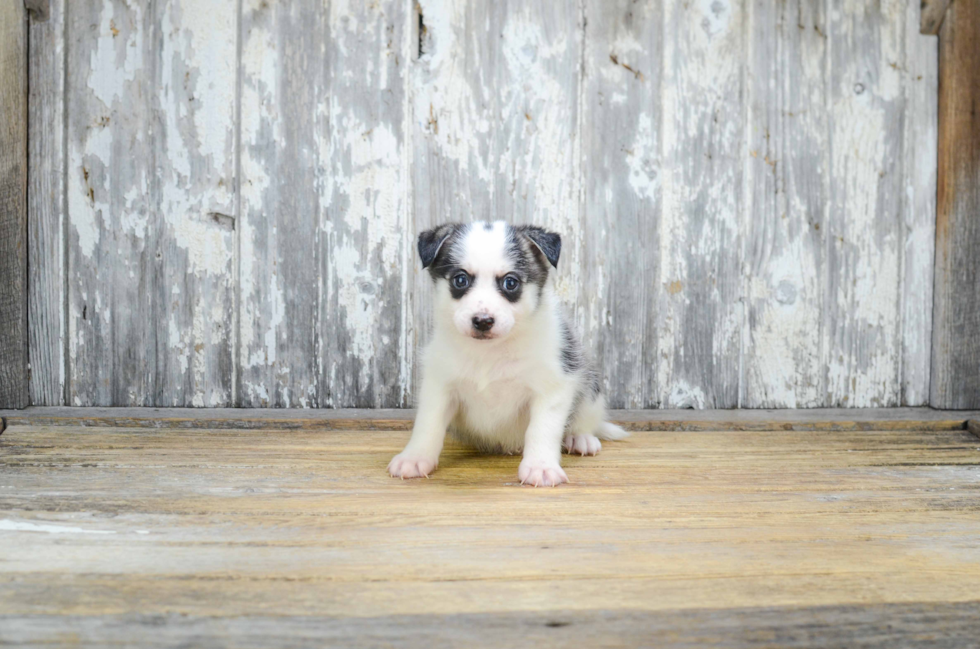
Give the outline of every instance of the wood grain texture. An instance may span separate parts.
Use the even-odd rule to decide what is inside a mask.
[[[317,257],[320,213],[318,185],[326,180],[314,144],[318,124],[323,124],[323,55],[328,38],[327,6],[321,3],[271,3],[254,0],[242,4],[241,107],[241,213],[239,239],[240,342],[237,363],[240,376],[236,406],[317,405],[317,371],[316,326],[319,290]]]
[[[663,203],[660,230],[660,279],[666,291],[657,308],[657,326],[662,351],[658,366],[658,402],[664,407],[727,408],[737,407],[740,376],[740,352],[743,314],[740,281],[740,224],[744,198],[743,183],[745,139],[744,110],[746,32],[744,28],[747,0],[720,0],[686,4],[665,3],[662,96]]]
[[[928,405],[930,388],[936,217],[936,158],[938,143],[938,38],[921,35],[916,28],[918,15],[915,2],[906,5],[906,42],[905,63],[902,70],[905,85],[904,146],[901,232],[903,249],[903,287],[900,295],[902,324],[901,337],[902,352],[901,367],[901,406]]]
[[[873,4],[852,0],[836,0],[831,3],[830,55],[828,79],[830,134],[830,199],[825,237],[827,278],[822,339],[825,347],[827,406],[894,406],[900,404],[901,340],[900,293],[902,289],[902,258],[904,247],[901,216],[903,189],[903,75],[901,70],[905,48],[905,2]]]
[[[940,51],[938,175],[938,199],[936,235],[934,322],[932,345],[932,378],[930,403],[935,407],[962,408],[976,407],[980,402],[980,250],[980,100],[980,2],[974,0],[952,2],[940,33]]]
[[[65,159],[65,50],[64,46],[65,0],[55,0],[48,5],[48,19],[42,22],[33,17],[30,23],[29,88],[29,173],[28,196],[29,313],[30,403],[37,405],[64,406],[66,391],[66,285],[67,277],[65,238],[66,232]]]
[[[323,209],[317,231],[320,294],[317,338],[318,404],[323,407],[403,407],[410,404],[411,370],[414,342],[409,340],[413,302],[408,291],[415,266],[415,241],[409,208],[410,173],[407,134],[411,127],[407,112],[409,68],[418,43],[411,43],[408,26],[415,16],[410,3],[398,0],[370,3],[334,1],[330,3],[329,38],[317,111],[321,119],[315,138],[321,175],[316,179]]]
[[[58,616],[54,615],[0,616],[0,639],[11,646],[56,644],[68,637],[78,646],[112,646],[140,637],[142,647],[166,647],[213,638],[240,648],[282,647],[299,648],[341,647],[448,648],[458,647],[543,646],[559,648],[648,646],[655,637],[657,647],[695,649],[709,648],[728,649],[772,648],[775,637],[783,648],[804,649],[817,646],[844,649],[888,649],[903,645],[938,649],[973,649],[980,630],[975,603],[932,603],[864,604],[810,607],[801,606],[655,611],[629,610],[558,610],[552,611],[342,618],[323,615],[299,616],[250,616],[243,618],[210,618],[202,616],[170,614],[150,615]]]
[[[657,370],[662,356],[657,334],[658,310],[669,290],[661,281],[659,260],[662,195],[662,151],[660,139],[663,114],[660,101],[664,11],[659,3],[641,4],[626,0],[606,3],[587,2],[581,130],[583,200],[581,230],[586,245],[582,257],[586,301],[581,305],[584,344],[592,352],[602,376],[602,386],[612,408],[648,408],[660,405]]]
[[[826,219],[831,195],[826,74],[829,54],[827,9],[824,2],[774,3],[762,0],[751,3],[750,66],[748,152],[744,157],[749,177],[745,227],[744,292],[747,314],[743,361],[744,371],[741,404],[746,407],[812,407],[825,405],[827,400],[824,347],[821,335],[825,305],[825,273],[835,272],[825,266]]]
[[[743,407],[777,407],[923,405],[927,399],[931,321],[932,279],[934,192],[936,45],[934,39],[920,36],[914,24],[918,14],[913,4],[834,4],[835,23],[830,24],[822,2],[774,6],[767,2],[753,5],[751,59],[754,83],[750,92],[749,167],[751,190],[747,221],[746,292],[748,310]]]
[[[376,3],[288,3],[246,2],[243,19],[241,292],[241,406],[406,406],[411,350],[407,340],[410,298],[406,290],[407,256],[414,248],[407,207],[408,185],[404,155],[406,84],[409,51],[405,2]]]
[[[921,0],[920,12],[919,29],[922,34],[935,35],[939,33],[941,27],[951,0]]]
[[[885,431],[783,432],[645,433],[605,447],[598,457],[564,459],[572,483],[556,489],[520,488],[515,479],[518,457],[480,455],[451,445],[430,481],[393,481],[382,468],[409,433],[295,431],[280,435],[263,432],[45,428],[11,425],[0,439],[4,486],[0,493],[0,538],[17,561],[0,563],[0,639],[25,643],[75,632],[77,644],[138,632],[155,618],[155,638],[196,636],[195,643],[222,643],[251,629],[256,644],[276,625],[320,642],[371,627],[381,638],[414,620],[424,630],[441,620],[447,632],[500,627],[496,639],[516,622],[534,627],[528,633],[579,626],[623,634],[646,622],[685,634],[700,633],[688,646],[743,646],[772,640],[773,626],[803,646],[833,629],[853,639],[932,637],[935,646],[956,646],[977,623],[963,608],[976,605],[980,558],[975,475],[980,456],[976,438],[967,431]]]
[[[27,158],[28,136],[27,98],[28,92],[27,65],[28,48],[26,12],[21,2],[7,2],[0,9],[0,279],[0,392],[0,407],[20,408],[28,405],[27,270]]]
[[[235,2],[134,5],[96,0],[72,4],[69,12],[68,155],[68,205],[70,217],[69,300],[70,402],[74,405],[173,405],[219,406],[231,404],[234,336],[234,121],[236,39]]]

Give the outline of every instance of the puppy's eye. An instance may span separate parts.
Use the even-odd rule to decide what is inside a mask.
[[[470,278],[465,272],[461,272],[452,277],[452,282],[453,286],[457,289],[463,289],[467,288],[470,284]]]
[[[503,279],[502,284],[502,288],[507,292],[513,292],[517,290],[520,286],[520,280],[512,275],[508,275]]]

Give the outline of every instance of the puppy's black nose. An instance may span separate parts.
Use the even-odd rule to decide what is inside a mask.
[[[480,332],[485,332],[490,330],[494,323],[494,317],[483,315],[473,316],[472,321],[473,327]]]

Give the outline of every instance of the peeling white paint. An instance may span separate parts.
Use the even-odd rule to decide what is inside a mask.
[[[900,348],[898,339],[900,266],[897,232],[881,237],[882,210],[890,196],[880,193],[881,181],[892,162],[894,142],[889,141],[889,128],[895,108],[892,101],[897,93],[890,75],[882,71],[889,65],[879,65],[880,75],[877,79],[870,75],[861,57],[853,57],[839,73],[832,116],[831,174],[836,183],[834,195],[834,253],[843,261],[835,295],[830,295],[837,319],[845,318],[827,333],[827,389],[836,403],[853,407],[898,406]],[[840,31],[867,28],[853,3],[845,3],[840,23],[834,26]],[[887,27],[880,33],[881,57],[885,60],[894,55],[890,44],[894,36]]]
[[[658,197],[660,182],[659,148],[656,133],[653,129],[653,124],[650,114],[646,112],[639,114],[636,134],[631,149],[626,153],[627,161],[630,170],[629,183],[638,196],[644,199],[653,200]]]
[[[172,25],[173,12],[165,13],[161,30],[172,37],[165,42],[179,50],[164,53],[162,75],[164,84],[163,99],[178,110],[166,110],[166,156],[173,173],[162,186],[162,212],[171,229],[174,242],[188,253],[189,271],[226,277],[231,265],[233,250],[231,234],[208,220],[209,211],[231,212],[231,156],[234,133],[232,126],[235,89],[234,58],[229,58],[229,44],[235,44],[235,18],[200,2],[188,2],[181,5],[181,17],[187,27]],[[192,169],[192,165],[200,165],[211,172],[199,175]]]
[[[239,366],[244,369],[275,366],[277,358],[276,332],[285,318],[285,299],[275,269],[266,268],[258,243],[260,236],[267,236],[269,231],[260,234],[259,227],[268,228],[266,221],[273,216],[264,213],[265,194],[273,187],[273,179],[263,160],[255,156],[261,150],[260,139],[265,134],[275,143],[282,143],[281,122],[275,97],[278,81],[279,60],[274,30],[256,29],[245,32],[242,53],[242,148],[240,152],[242,213],[237,224],[239,230],[240,330],[240,347]],[[246,379],[241,388],[248,401],[258,399],[258,403],[268,404],[270,397],[267,387]],[[262,11],[261,3],[248,2],[244,10],[254,12]]]
[[[734,407],[729,396],[720,396],[723,389],[738,382],[739,322],[740,307],[731,295],[719,293],[719,284],[731,279],[725,274],[703,276],[692,272],[690,266],[712,258],[716,269],[736,256],[739,237],[739,167],[730,162],[742,139],[741,99],[743,36],[741,3],[700,1],[691,11],[669,3],[664,8],[665,43],[663,56],[662,213],[660,248],[660,276],[667,282],[682,281],[681,290],[664,294],[659,323],[661,361],[657,368],[660,402],[670,404],[678,398],[671,387],[684,382],[711,381],[712,397],[704,393],[704,407]],[[710,344],[716,363],[686,353],[683,341],[693,335],[705,337]],[[711,318],[697,334],[687,329],[689,317]],[[714,366],[711,377],[696,374],[708,366]],[[711,309],[715,313],[696,316],[692,314]],[[693,384],[694,388],[705,390],[709,384]]]
[[[349,355],[361,361],[359,382],[363,385],[370,383],[373,366],[369,361],[379,351],[375,345],[376,324],[383,315],[384,304],[378,298],[384,276],[399,271],[393,267],[377,267],[375,260],[397,260],[402,242],[404,183],[400,142],[387,123],[366,124],[351,111],[346,110],[336,95],[331,99],[332,129],[329,141],[320,145],[326,159],[342,158],[349,154],[349,165],[334,165],[333,192],[346,198],[343,210],[343,229],[337,228],[333,222],[322,224],[331,244],[331,272],[328,279],[327,295],[336,296],[337,306],[343,314],[346,332],[350,339]],[[335,196],[327,199],[328,204],[339,205]],[[342,150],[331,143],[342,142]]]
[[[479,141],[490,132],[492,117],[471,86],[473,81],[458,73],[457,59],[464,44],[459,39],[467,35],[457,33],[464,8],[461,4],[450,0],[420,0],[419,4],[425,17],[426,37],[424,64],[415,67],[414,100],[413,112],[418,132],[429,137],[443,155],[459,164],[460,172],[487,183],[492,183],[492,171],[487,158],[481,151]]]
[[[708,0],[629,9],[658,12],[650,33],[619,24],[602,33],[582,26],[580,12],[531,3],[501,14],[482,5],[435,0],[420,2],[427,33],[420,61],[408,26],[416,17],[402,4],[336,1],[308,12],[326,29],[311,41],[319,51],[302,53],[283,43],[283,25],[309,14],[257,0],[246,0],[243,10],[255,23],[242,34],[241,151],[235,151],[236,11],[215,11],[216,3],[182,1],[159,9],[160,59],[146,62],[143,7],[110,2],[94,13],[85,57],[94,72],[73,83],[67,198],[73,259],[68,358],[75,386],[105,380],[95,357],[108,345],[132,345],[130,356],[153,354],[133,319],[143,314],[128,292],[109,283],[160,274],[171,287],[147,286],[145,294],[170,298],[156,324],[174,385],[163,391],[171,405],[221,406],[231,397],[214,388],[218,354],[238,346],[244,401],[321,406],[339,404],[336,385],[410,397],[416,339],[422,332],[413,310],[428,298],[414,255],[414,225],[442,219],[499,217],[544,224],[566,235],[556,290],[571,305],[594,346],[628,346],[636,357],[605,374],[623,376],[629,402],[704,408],[717,405],[719,385],[737,382],[749,405],[888,405],[899,400],[921,403],[928,390],[932,251],[935,171],[928,102],[935,99],[935,85],[916,95],[913,80],[935,81],[933,50],[914,29],[916,10],[897,0],[883,0],[880,11],[858,0],[842,0],[818,31],[806,22],[806,50],[774,50],[794,73],[755,81],[748,57],[759,47],[755,24],[770,8],[737,0]],[[311,123],[297,157],[313,166],[318,213],[304,246],[316,250],[317,286],[290,287],[275,256],[290,247],[270,218],[288,219],[280,187],[294,170],[282,163],[295,118]],[[637,232],[620,228],[590,230],[582,193],[598,163],[615,170],[622,184],[596,183],[593,202],[620,224],[619,213],[658,215],[659,249],[650,251],[642,271],[657,282],[638,304],[625,304],[614,256],[637,255]],[[284,115],[283,83],[298,53],[311,70],[324,66],[308,115]],[[782,132],[760,133],[752,92],[780,101]],[[582,134],[609,110],[619,131],[606,146],[583,151]],[[811,179],[770,152],[826,151]],[[287,359],[303,326],[311,349],[343,348],[347,358]],[[835,203],[824,213],[792,184],[825,184]],[[141,373],[136,383],[112,388],[113,398],[143,400],[152,378]],[[399,365],[378,388],[378,357],[397,345]],[[588,119],[581,117],[587,85],[598,78],[605,93]],[[758,211],[745,207],[743,189],[768,173],[773,180],[759,190]],[[754,258],[742,260],[743,287],[731,295],[732,262],[744,245]],[[309,323],[297,323],[292,309],[303,294],[316,302]],[[120,158],[153,145],[158,165]],[[733,380],[730,362],[748,347],[752,356]],[[908,111],[904,150],[894,133],[903,109]],[[234,163],[241,164],[241,212],[236,214]],[[70,399],[80,405],[110,394],[101,388]],[[655,322],[630,324],[630,308],[641,309]],[[649,329],[655,330],[657,353],[641,349]],[[751,232],[773,240],[756,248],[745,243]],[[396,318],[398,335],[378,327]],[[236,290],[241,328],[233,326]],[[622,341],[609,339],[626,322]],[[897,187],[901,206],[887,203]],[[898,213],[902,224],[882,225]]]
[[[101,74],[91,74],[88,79],[88,85],[96,98],[102,102],[107,109],[111,107],[118,101],[125,101],[130,95],[127,85],[137,80],[143,69],[141,42],[138,31],[130,26],[139,25],[143,19],[142,8],[138,3],[126,6],[131,15],[114,16],[114,3],[103,3],[98,30],[97,44],[91,55],[90,65],[92,70],[105,71]]]
[[[700,26],[704,33],[710,38],[714,37],[727,31],[730,27],[732,15],[732,9],[730,0],[698,0],[697,6],[700,17]]]
[[[685,381],[679,379],[674,381],[665,407],[674,408],[681,408],[704,409],[708,407],[706,397],[702,389],[698,386],[694,386],[690,385]]]

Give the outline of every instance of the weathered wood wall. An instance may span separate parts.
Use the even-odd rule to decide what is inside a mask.
[[[499,218],[549,225],[565,236],[558,284],[600,366],[611,404],[617,407],[785,407],[922,405],[929,401],[936,174],[937,45],[935,37],[920,35],[918,0],[700,0],[691,2],[615,0],[460,1],[208,0],[132,3],[121,0],[52,0],[51,20],[31,27],[31,256],[31,396],[34,403],[80,405],[395,407],[411,405],[418,378],[414,352],[427,335],[429,287],[414,255],[414,233],[441,220]]]
[[[940,114],[937,231],[934,314],[932,381],[931,406],[943,408],[967,408],[980,403],[980,0],[963,0],[951,4],[940,30],[940,62],[941,68],[939,106]]]
[[[28,93],[27,66],[27,29],[26,12],[22,2],[5,2],[0,7],[0,407],[23,407],[28,405],[29,391],[27,345],[27,312],[26,287],[27,283],[26,208],[28,168],[27,97]]]

